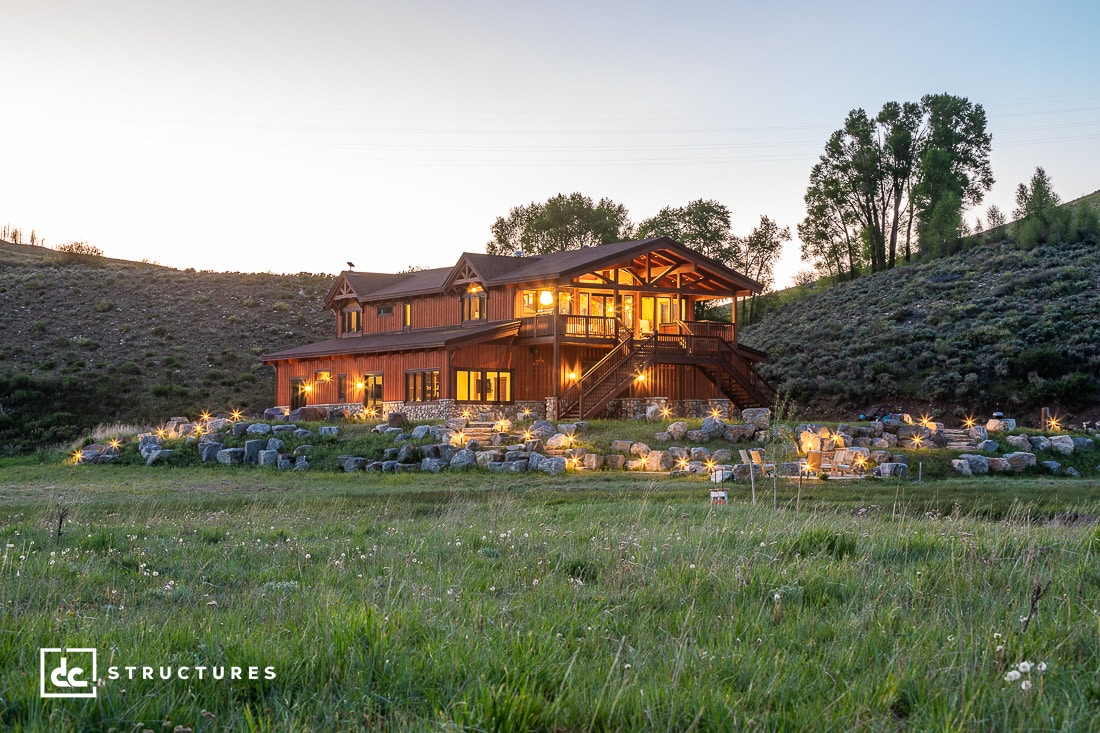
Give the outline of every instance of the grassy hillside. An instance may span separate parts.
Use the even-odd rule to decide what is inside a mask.
[[[321,311],[320,302],[332,276],[223,273],[182,271],[150,264],[107,259],[65,257],[46,248],[0,243],[0,418],[0,450],[14,452],[23,447],[70,439],[81,429],[112,421],[137,422],[161,420],[173,414],[194,414],[198,409],[263,408],[274,400],[274,371],[258,362],[259,354],[329,336],[332,315]]]
[[[769,352],[764,374],[781,390],[788,390],[796,402],[821,412],[862,410],[874,403],[895,402],[915,407],[925,405],[943,412],[987,414],[996,408],[1019,415],[1046,405],[1080,417],[1091,415],[1100,395],[1100,247],[1093,244],[1060,245],[1021,249],[1010,243],[989,243],[951,257],[871,275],[777,308],[741,332],[744,343]]]

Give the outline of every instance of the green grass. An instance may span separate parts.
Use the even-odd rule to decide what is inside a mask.
[[[1097,527],[1050,527],[1043,519],[1061,510],[1098,514],[1095,481],[826,482],[805,486],[801,512],[793,509],[794,486],[781,485],[774,509],[769,489],[753,507],[743,486],[732,489],[730,506],[710,507],[705,481],[644,479],[620,474],[554,477],[301,475],[198,469],[37,465],[25,458],[3,461],[0,523],[0,728],[20,730],[173,730],[427,730],[1083,730],[1097,727],[1100,573],[1096,569]],[[232,682],[107,680],[96,701],[38,699],[37,648],[60,645],[97,647],[102,671],[109,665],[274,666],[276,679]],[[1030,691],[1003,679],[1011,666],[1022,660],[1048,663]],[[1025,632],[1022,625],[1036,581],[1050,584]],[[69,509],[57,541],[58,506]]]

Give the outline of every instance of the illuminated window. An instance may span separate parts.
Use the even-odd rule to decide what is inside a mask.
[[[314,383],[326,383],[331,381],[331,375],[330,371],[326,370],[316,370],[314,374]]]
[[[406,372],[406,389],[405,402],[413,402],[435,401],[439,399],[440,377],[440,370],[426,370]]]
[[[394,311],[394,307],[391,303],[386,305],[381,305],[377,307],[376,314],[379,317],[391,317]]]
[[[358,333],[361,329],[361,310],[357,307],[349,307],[341,312],[341,334]]]
[[[456,385],[455,400],[463,402],[495,402],[500,403],[511,402],[511,387],[512,375],[511,371],[501,370],[477,370],[457,369],[456,374]]]
[[[410,328],[412,324],[411,325],[412,315],[412,307],[411,303],[406,302],[403,306],[403,319],[402,326],[405,328]]]
[[[487,298],[486,293],[482,290],[478,289],[477,291],[469,292],[463,295],[461,303],[462,305],[462,321],[487,320]]]

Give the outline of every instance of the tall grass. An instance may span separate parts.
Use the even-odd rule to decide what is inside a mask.
[[[102,729],[289,730],[822,730],[1093,729],[1099,724],[1097,609],[1100,598],[1096,526],[1054,527],[1036,522],[1024,506],[991,523],[963,511],[923,513],[909,504],[853,513],[847,505],[800,512],[738,503],[711,508],[700,485],[639,484],[568,492],[525,491],[517,481],[477,490],[424,492],[416,484],[335,478],[329,490],[217,489],[191,469],[173,489],[126,471],[134,484],[74,494],[60,541],[54,535],[58,500],[49,490],[17,494],[0,507],[0,727],[30,730]],[[101,665],[274,666],[275,680],[106,680],[96,701],[38,699],[37,648],[60,645],[97,647]],[[1003,678],[1024,659],[1049,665],[1029,692]],[[1024,632],[1022,625],[1036,580],[1051,584]]]

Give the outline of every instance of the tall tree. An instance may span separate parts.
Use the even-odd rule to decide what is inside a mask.
[[[985,110],[963,98],[944,94],[924,96],[919,104],[888,102],[873,119],[862,108],[850,111],[842,128],[832,134],[811,174],[806,196],[807,217],[798,229],[810,238],[803,252],[821,271],[839,270],[837,263],[846,259],[848,275],[857,274],[857,263],[867,265],[874,271],[891,268],[896,264],[899,246],[904,236],[904,258],[911,258],[914,221],[920,233],[932,239],[961,218],[961,208],[979,203],[993,181],[988,159],[991,137],[985,131]],[[861,243],[863,251],[858,257],[856,243]]]
[[[1050,242],[1055,242],[1069,236],[1072,214],[1070,208],[1059,209],[1061,199],[1054,190],[1050,177],[1042,167],[1037,167],[1030,180],[1030,185],[1022,183],[1018,185],[1016,192],[1016,207],[1013,212],[1016,222],[1014,228],[1017,243],[1027,247]]]
[[[544,203],[533,202],[529,205],[511,208],[508,217],[498,217],[490,229],[494,238],[485,246],[488,254],[511,255],[518,252],[524,255],[536,255],[630,239],[632,227],[625,207],[607,198],[600,199],[598,203],[580,193],[560,194],[549,199]]]
[[[666,236],[697,251],[706,256],[728,265],[732,264],[734,238],[731,231],[731,213],[728,207],[716,201],[699,199],[680,207],[665,207],[656,215],[641,221],[634,235],[639,238]]]
[[[767,216],[762,214],[759,224],[747,237],[734,239],[733,266],[761,284],[766,292],[774,283],[774,266],[782,251],[783,243],[792,239],[789,227],[781,227]],[[755,310],[755,294],[748,302],[748,314],[750,321]]]

